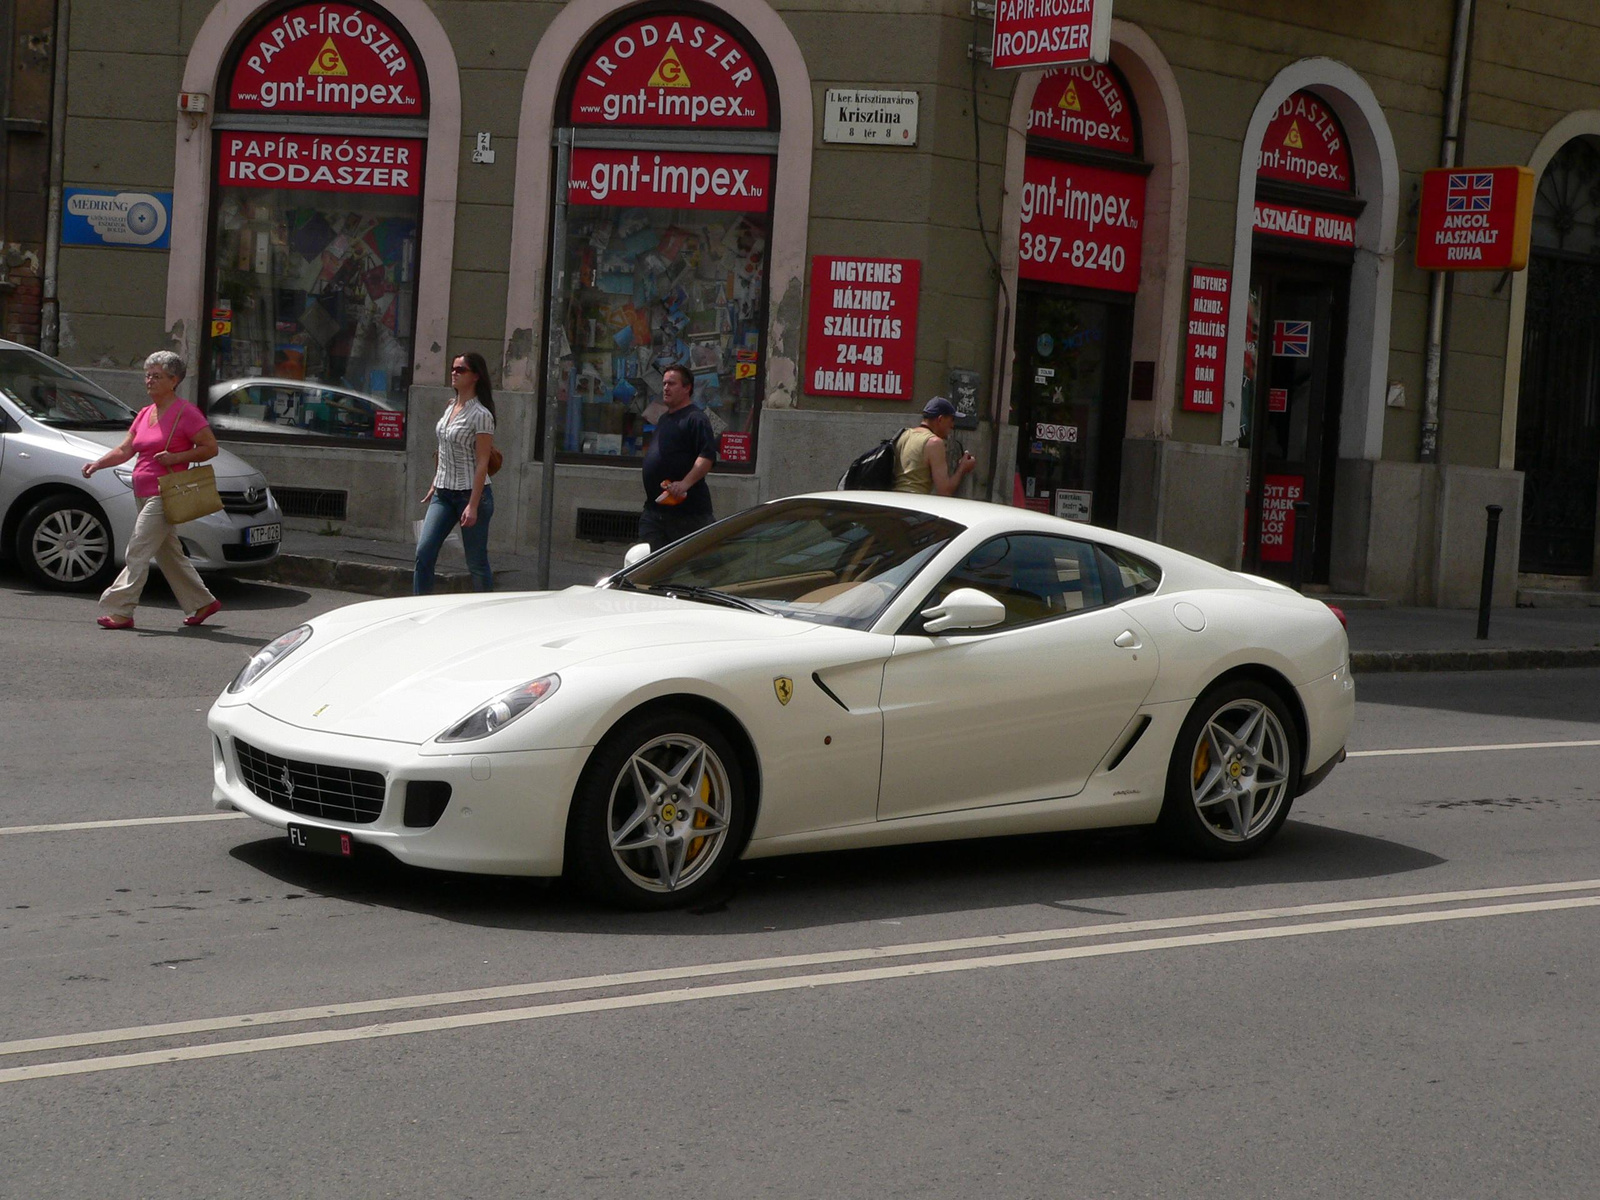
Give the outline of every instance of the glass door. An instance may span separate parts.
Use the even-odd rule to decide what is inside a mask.
[[[1087,523],[1113,528],[1116,522],[1131,340],[1131,304],[1125,301],[1087,298],[1050,288],[1025,288],[1019,293],[1013,407],[1018,423],[1017,477],[1022,506]]]

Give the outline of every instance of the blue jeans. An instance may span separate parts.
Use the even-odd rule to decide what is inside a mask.
[[[444,540],[459,521],[471,498],[470,490],[436,489],[426,512],[416,551],[413,594],[427,595],[433,590],[436,559]],[[481,494],[476,523],[462,529],[463,548],[475,591],[493,591],[493,577],[488,558],[488,528],[494,509],[492,488],[486,483]]]

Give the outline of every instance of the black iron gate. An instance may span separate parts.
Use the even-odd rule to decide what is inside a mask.
[[[1570,255],[1536,252],[1530,259],[1521,382],[1518,409],[1515,467],[1525,474],[1520,568],[1523,572],[1587,576],[1593,572],[1597,502],[1600,498],[1600,301],[1600,260]]]

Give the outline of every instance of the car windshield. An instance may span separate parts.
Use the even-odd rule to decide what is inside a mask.
[[[680,591],[690,598],[709,598],[820,623],[865,630],[873,624],[898,593],[964,526],[917,511],[852,502],[797,499],[776,502],[741,513],[694,535],[613,578],[612,586],[662,592]]]
[[[74,429],[126,429],[136,414],[101,388],[45,356],[21,348],[0,348],[0,390],[31,418],[52,426]]]

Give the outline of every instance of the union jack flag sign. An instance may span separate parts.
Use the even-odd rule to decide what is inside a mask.
[[[1272,353],[1274,357],[1299,358],[1309,358],[1311,354],[1311,321],[1283,321],[1274,321],[1272,340]]]
[[[1448,175],[1446,198],[1446,211],[1451,212],[1492,212],[1493,186],[1493,174],[1486,172],[1455,172]]]

